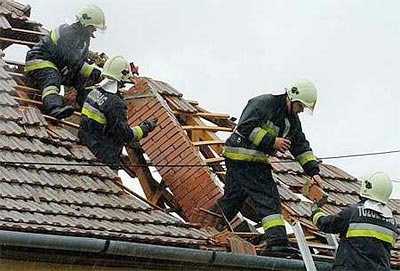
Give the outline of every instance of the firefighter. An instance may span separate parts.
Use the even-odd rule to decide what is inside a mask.
[[[386,205],[392,192],[392,183],[388,175],[383,172],[375,172],[364,177],[361,183],[360,194],[360,202],[347,207],[337,214],[331,215],[326,215],[317,205],[313,205],[311,218],[314,224],[321,230],[328,233],[340,234],[340,243],[335,257],[333,270],[390,270],[390,252],[395,243],[399,232],[398,232],[395,219],[391,211]]]
[[[90,150],[94,153],[99,160],[110,165],[111,168],[118,169],[120,164],[120,156],[123,146],[131,143],[147,136],[157,125],[157,119],[145,121],[138,126],[130,127],[127,120],[127,107],[120,92],[120,88],[123,87],[123,83],[132,76],[131,67],[127,60],[121,56],[116,56],[106,61],[101,75],[104,79],[88,94],[82,108],[82,113],[78,135],[81,143],[88,146]]]
[[[224,149],[224,154],[227,171],[224,195],[213,209],[220,209],[229,221],[236,215],[247,198],[251,199],[255,206],[258,218],[262,223],[265,234],[265,238],[267,245],[266,251],[273,252],[299,253],[289,245],[284,220],[282,214],[279,192],[272,176],[272,169],[268,161],[268,155],[273,155],[278,151],[283,153],[289,150],[296,158],[307,174],[312,177],[312,183],[320,184],[322,180],[319,174],[319,165],[302,130],[298,114],[306,108],[313,112],[317,99],[317,90],[313,83],[307,80],[302,80],[294,83],[285,88],[285,93],[280,95],[264,94],[249,100],[241,115],[237,126],[235,130],[226,141]]]
[[[42,92],[41,98],[43,102],[42,112],[58,119],[62,119],[71,116],[75,109],[71,106],[64,105],[62,97],[59,95],[60,89],[60,85],[71,86],[78,90],[76,101],[77,100],[78,107],[81,107],[86,94],[84,88],[86,81],[95,82],[99,80],[101,71],[94,66],[87,63],[90,42],[90,38],[93,37],[96,30],[104,31],[106,29],[104,12],[100,8],[94,5],[90,5],[85,7],[76,14],[76,22],[70,25],[66,24],[61,25],[42,38],[33,48],[28,51],[26,57],[25,70],[28,86],[39,88]]]

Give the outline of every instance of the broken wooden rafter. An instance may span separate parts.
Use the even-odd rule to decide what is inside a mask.
[[[189,125],[181,126],[181,128],[184,130],[199,130],[216,131],[221,131],[232,132],[233,130],[232,128],[216,126],[201,126]]]

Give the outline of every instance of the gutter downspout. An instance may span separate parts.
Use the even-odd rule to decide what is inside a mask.
[[[244,255],[238,255],[227,252],[211,251],[196,249],[163,246],[121,241],[108,240],[84,237],[79,237],[56,235],[8,231],[0,230],[0,245],[5,246],[26,247],[84,252],[98,253],[112,255],[126,256],[143,258],[201,264],[210,266],[216,266],[228,268],[242,268],[246,270],[305,270],[305,266],[302,260],[285,259],[271,257]],[[315,262],[317,270],[331,270],[331,263],[323,262]]]

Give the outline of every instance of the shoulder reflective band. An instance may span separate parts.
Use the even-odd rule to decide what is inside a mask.
[[[25,67],[24,66],[24,71],[27,72],[34,70],[46,68],[51,68],[57,70],[58,70],[57,66],[53,63],[52,62],[38,59],[36,60],[27,61]]]
[[[315,226],[316,226],[319,218],[325,216],[326,216],[324,212],[320,211],[317,212],[317,214],[316,212],[312,218],[312,221]]]
[[[102,113],[97,109],[90,105],[89,103],[85,102],[82,109],[82,114],[95,121],[101,124],[106,124],[106,119],[103,113]]]
[[[307,162],[312,161],[317,161],[316,157],[313,155],[312,151],[307,151],[297,156],[296,159],[300,164],[302,166],[306,164]]]
[[[385,242],[389,243],[393,246],[394,245],[396,241],[397,235],[394,231],[388,228],[373,224],[367,223],[351,223],[346,234],[347,239],[348,238],[355,237],[370,237],[378,239]]]
[[[57,45],[57,42],[60,36],[59,31],[59,27],[58,27],[54,29],[53,29],[50,34],[50,37],[53,44]]]
[[[283,218],[282,214],[275,214],[264,217],[262,220],[262,223],[264,231],[266,231],[271,228],[274,227],[281,226],[285,226],[285,222]]]
[[[84,62],[80,70],[80,73],[83,77],[88,78],[92,72],[94,68],[94,66],[92,65],[87,64],[89,63]]]
[[[238,147],[225,146],[224,149],[223,156],[230,159],[235,160],[253,162],[264,163],[268,163],[268,159],[266,154],[260,151]]]

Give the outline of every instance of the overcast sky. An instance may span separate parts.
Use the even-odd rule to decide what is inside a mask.
[[[297,1],[275,0],[220,1],[216,0],[102,0],[94,1],[72,0],[65,1],[43,0],[19,0],[19,2],[32,5],[31,19],[41,22],[48,30],[67,21],[73,21],[75,13],[86,4],[96,4],[104,9],[108,27],[107,31],[92,41],[91,49],[112,55],[122,55],[139,65],[141,75],[167,82],[184,94],[184,98],[196,100],[205,108],[215,113],[227,113],[238,118],[248,99],[260,94],[283,91],[283,87],[292,81],[303,78],[311,80],[317,85],[319,96],[314,116],[301,115],[304,130],[316,155],[320,157],[395,150],[400,150],[400,110],[398,105],[400,100],[399,78],[400,68],[400,0],[332,0],[328,1],[318,0]],[[324,161],[346,170],[357,178],[373,170],[384,170],[395,180],[400,180],[400,153],[387,155]],[[400,196],[400,189],[396,189],[395,195]]]

